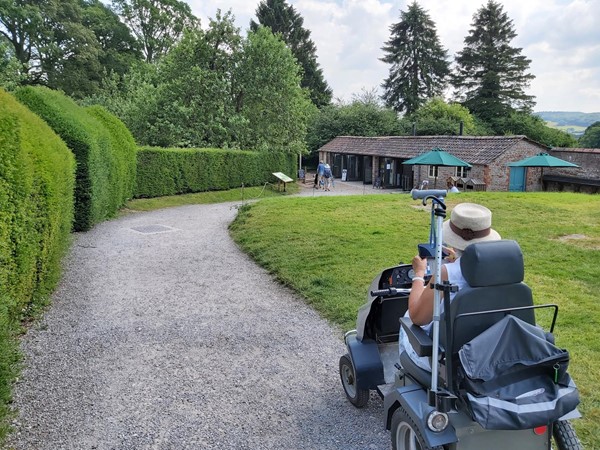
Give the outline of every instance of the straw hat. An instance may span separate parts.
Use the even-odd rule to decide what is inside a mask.
[[[469,245],[473,243],[501,239],[500,234],[491,228],[492,218],[492,212],[487,208],[478,204],[468,203],[460,203],[452,209],[450,220],[443,223],[443,239],[446,245],[459,250],[463,250]]]

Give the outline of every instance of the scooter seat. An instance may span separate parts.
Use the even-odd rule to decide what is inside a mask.
[[[425,388],[431,388],[431,372],[423,369],[415,364],[407,353],[405,351],[400,354],[400,363],[405,373],[412,377],[414,380]]]

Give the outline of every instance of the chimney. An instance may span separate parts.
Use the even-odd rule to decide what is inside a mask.
[[[413,122],[412,125],[412,136],[416,136],[416,122]]]
[[[459,129],[459,136],[462,136],[464,131],[464,123],[461,119]]]

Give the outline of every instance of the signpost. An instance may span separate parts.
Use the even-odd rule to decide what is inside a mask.
[[[284,188],[284,192],[286,192],[286,184],[289,182],[293,182],[293,179],[286,175],[281,172],[274,172],[276,173],[272,173],[278,180],[278,190],[280,190],[281,183],[283,183]]]

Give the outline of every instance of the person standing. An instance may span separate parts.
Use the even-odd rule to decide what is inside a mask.
[[[325,165],[321,159],[317,167],[317,173],[315,177],[315,188],[319,188],[321,184],[325,170]]]

